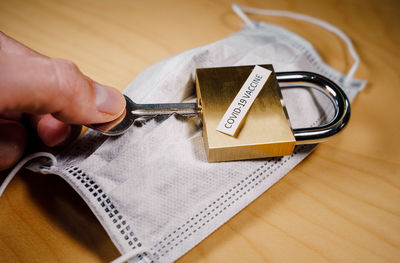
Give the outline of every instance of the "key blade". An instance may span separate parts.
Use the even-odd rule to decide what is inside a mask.
[[[200,111],[196,103],[167,103],[163,104],[137,104],[134,106],[138,107],[130,112],[135,116],[148,117],[154,117],[162,115],[168,115],[177,114],[186,117],[193,117],[197,115]]]

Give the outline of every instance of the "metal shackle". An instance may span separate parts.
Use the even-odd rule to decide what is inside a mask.
[[[344,91],[336,84],[324,76],[311,72],[299,71],[297,72],[277,72],[276,75],[278,82],[281,88],[302,87],[308,87],[317,89],[326,95],[331,101],[335,109],[335,116],[327,123],[317,127],[299,128],[293,129],[294,135],[296,140],[296,144],[309,144],[322,142],[341,131],[346,125],[350,118],[350,103]]]

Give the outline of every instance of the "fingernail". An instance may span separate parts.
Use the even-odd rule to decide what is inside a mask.
[[[124,109],[125,105],[125,101],[121,93],[117,90],[113,88],[105,86],[95,82],[93,82],[93,85],[95,90],[96,100],[96,104],[97,110],[102,112],[105,113],[113,115],[117,115],[121,114]]]

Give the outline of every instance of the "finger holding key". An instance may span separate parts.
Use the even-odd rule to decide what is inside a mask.
[[[14,149],[10,151],[0,151],[0,170],[9,168],[20,158],[24,150],[26,138],[26,130],[19,120],[6,117],[11,114],[26,113],[34,115],[33,122],[39,135],[46,144],[53,146],[63,141],[71,131],[69,124],[84,124],[108,122],[116,118],[125,110],[125,100],[121,93],[116,89],[98,83],[81,73],[78,67],[68,60],[49,58],[34,51],[1,33],[0,38],[0,111],[1,116],[0,127],[0,149]]]

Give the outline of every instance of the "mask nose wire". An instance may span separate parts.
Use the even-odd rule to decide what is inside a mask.
[[[336,35],[344,41],[347,47],[350,54],[354,61],[345,78],[343,82],[343,87],[348,87],[360,63],[360,59],[350,39],[343,31],[331,24],[327,22],[317,18],[302,14],[288,11],[280,10],[272,10],[255,8],[243,6],[240,6],[236,4],[232,4],[232,9],[246,24],[250,28],[256,28],[256,24],[249,19],[245,13],[272,16],[276,16],[287,17],[308,22],[322,27]]]

